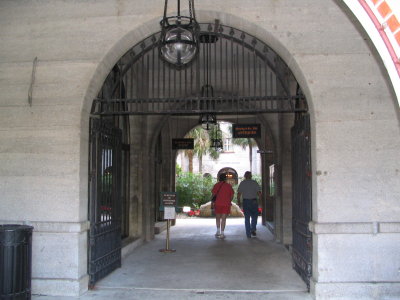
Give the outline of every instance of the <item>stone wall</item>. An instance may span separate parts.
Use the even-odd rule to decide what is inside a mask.
[[[382,294],[393,295],[399,292],[400,208],[398,204],[399,195],[400,145],[398,105],[380,60],[363,31],[345,8],[340,6],[341,1],[315,0],[250,1],[246,4],[239,0],[225,1],[204,0],[196,3],[198,20],[212,23],[216,17],[224,24],[249,32],[272,47],[290,67],[308,99],[312,118],[313,196],[314,267],[313,290],[318,299],[369,297]],[[35,225],[33,260],[33,293],[77,295],[87,288],[86,252],[87,210],[88,123],[90,106],[112,66],[132,46],[159,29],[158,22],[162,13],[162,2],[154,0],[121,1],[99,0],[76,0],[10,1],[0,1],[0,161],[1,223],[22,222]],[[36,56],[38,60],[34,84],[32,106],[28,105],[28,92],[30,87],[33,61]],[[144,233],[149,238],[151,212],[143,219]],[[59,250],[68,244],[68,252]],[[150,162],[144,152],[144,162]]]

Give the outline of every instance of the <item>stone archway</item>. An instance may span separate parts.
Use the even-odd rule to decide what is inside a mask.
[[[299,86],[288,68],[275,52],[264,43],[253,36],[235,28],[219,25],[213,29],[213,23],[203,24],[202,35],[216,37],[205,39],[198,59],[187,69],[174,70],[157,58],[157,34],[151,35],[127,51],[112,69],[118,70],[120,81],[115,83],[115,87],[106,86],[107,91],[117,94],[114,98],[109,98],[105,92],[101,92],[92,105],[91,113],[98,116],[117,115],[133,115],[141,123],[140,128],[145,127],[150,132],[156,128],[162,119],[156,115],[175,114],[191,115],[205,113],[232,114],[241,115],[271,113],[299,113],[307,111],[307,102],[297,91]],[[153,133],[149,136],[138,131],[145,143],[135,148],[140,153],[149,149],[146,160],[141,162],[143,170],[147,170],[140,184],[155,182],[152,178],[160,178],[157,165],[159,152],[160,146],[161,136]],[[145,230],[151,233],[153,207],[151,199],[156,197],[161,186],[149,184],[141,195],[149,200],[143,202],[148,204],[141,214],[148,226]],[[213,79],[214,88],[211,96],[200,93],[204,86],[210,86],[209,77]],[[118,96],[118,86],[125,86]],[[283,206],[276,205],[281,211]],[[171,135],[167,131],[164,137]],[[277,152],[275,156],[279,157],[281,153]],[[208,41],[214,41],[215,45]],[[221,72],[224,68],[226,73]],[[279,130],[276,134],[281,134]]]
[[[235,185],[238,184],[238,175],[237,171],[233,168],[229,167],[225,167],[218,171],[217,178],[219,178],[219,176],[221,173],[225,173],[227,177],[227,182],[231,184],[231,185]]]
[[[339,174],[349,174],[342,165],[337,164],[335,168],[329,163],[346,161],[345,165],[352,165],[353,160],[350,154],[346,152],[346,147],[334,147],[338,145],[345,146],[346,140],[344,135],[337,135],[338,131],[332,130],[329,126],[346,131],[354,132],[366,136],[367,127],[377,119],[381,121],[383,113],[379,113],[377,118],[376,111],[381,112],[381,107],[391,117],[387,122],[393,125],[392,106],[389,110],[387,105],[382,106],[368,96],[368,102],[357,92],[365,89],[371,92],[371,88],[363,84],[362,77],[355,83],[353,73],[363,74],[365,81],[371,83],[370,79],[379,86],[385,86],[385,80],[379,75],[364,72],[366,64],[379,73],[376,61],[367,55],[360,55],[360,53],[368,53],[368,47],[360,46],[361,51],[356,51],[350,47],[344,47],[336,52],[338,48],[329,43],[323,50],[305,46],[306,41],[298,41],[298,47],[291,44],[289,40],[290,32],[285,36],[268,25],[257,26],[252,22],[233,16],[222,15],[223,23],[227,19],[226,24],[235,25],[249,32],[257,32],[257,36],[264,41],[270,41],[274,48],[287,63],[306,94],[312,112],[311,117],[311,126],[313,169],[312,174],[317,176],[313,178],[314,204],[314,214],[316,223],[313,230],[315,235],[320,235],[319,242],[326,238],[331,239],[330,233],[334,232],[341,233],[340,228],[333,226],[331,231],[324,223],[340,221],[345,223],[353,234],[347,235],[345,239],[354,239],[359,237],[359,231],[351,224],[351,220],[357,221],[370,220],[369,215],[358,217],[358,213],[348,214],[339,208],[339,204],[346,206],[358,200],[355,194],[348,191],[341,191],[338,201],[330,202],[333,187],[338,183],[345,180],[346,176],[339,178]],[[336,31],[330,34],[334,40],[344,35],[350,39],[354,36],[358,38],[360,34],[354,34],[355,30],[342,15],[334,15],[343,22],[336,23],[345,28],[342,32]],[[342,107],[350,105],[361,109],[354,114],[361,118],[366,126],[350,126],[352,118],[347,110]],[[316,272],[315,285],[321,282],[328,284],[330,276],[337,274],[329,270],[324,278],[324,272]],[[354,139],[351,144],[353,148],[367,156],[366,151],[372,147]],[[325,250],[322,242],[313,244],[315,254],[320,250],[325,252],[329,257],[333,257],[335,251]],[[381,88],[379,98],[386,102],[392,99],[387,89]],[[363,178],[364,181],[368,181],[364,174],[357,168],[352,168],[353,178]],[[207,19],[220,13],[200,12],[199,15]],[[325,41],[326,36],[313,31],[316,35],[316,41]],[[392,187],[387,186],[390,196],[388,202],[392,201],[394,191]],[[331,161],[332,149],[336,149],[335,154],[340,153],[340,160],[337,156]],[[332,9],[339,14],[336,5],[326,5],[326,9]],[[267,16],[271,17],[273,21],[281,24],[271,13],[266,12]],[[324,167],[335,169],[331,173],[319,169]],[[365,111],[374,110],[374,115],[367,117]],[[342,270],[347,267],[343,264],[332,269]],[[307,22],[296,25],[302,30]],[[316,9],[325,9],[315,2]],[[321,268],[325,262],[321,261],[317,268]],[[338,214],[332,215],[332,206]],[[334,21],[328,19],[328,23],[334,25]],[[378,126],[386,133],[382,124]],[[304,36],[310,36],[306,29]],[[384,141],[381,135],[377,140]],[[347,178],[350,183],[355,179]],[[385,211],[383,215],[391,215]],[[292,31],[293,26],[288,25]],[[333,176],[326,177],[329,173]],[[368,196],[368,201],[373,202]],[[354,273],[350,278],[355,278]],[[315,19],[309,16],[309,20]],[[387,159],[381,157],[384,162]],[[332,109],[325,109],[324,106]]]

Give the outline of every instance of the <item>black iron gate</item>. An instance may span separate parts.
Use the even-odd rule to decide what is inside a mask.
[[[89,190],[89,218],[90,222],[89,241],[89,258],[88,267],[90,279],[89,283],[89,287],[93,287],[96,282],[117,268],[121,266],[121,201],[119,183],[120,185],[121,167],[121,129],[115,128],[111,122],[100,119],[91,118],[90,123],[90,133]]]
[[[311,185],[311,164],[310,141],[310,122],[308,114],[300,114],[296,116],[294,127],[292,129],[292,159],[293,193],[292,218],[293,242],[292,255],[294,268],[306,283],[309,290],[310,287],[310,280],[312,273],[312,235],[309,230],[308,225],[311,220],[312,216]]]
[[[307,112],[307,102],[303,95],[293,95],[292,85],[295,79],[289,68],[274,50],[254,36],[235,28],[229,27],[216,22],[215,24],[205,23],[200,23],[199,44],[199,55],[189,64],[184,68],[174,68],[159,57],[159,47],[160,32],[153,34],[131,48],[121,58],[114,67],[110,82],[103,87],[97,98],[92,101],[91,115],[198,115],[203,113],[226,114],[232,114],[279,113]]]

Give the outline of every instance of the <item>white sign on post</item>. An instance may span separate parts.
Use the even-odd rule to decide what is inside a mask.
[[[164,209],[164,219],[168,220],[170,219],[174,219],[176,218],[175,207],[173,206],[165,206]]]

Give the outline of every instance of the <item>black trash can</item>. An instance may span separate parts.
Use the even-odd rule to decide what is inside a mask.
[[[24,300],[31,299],[31,272],[32,250],[32,234],[33,228],[32,226],[12,224],[6,224],[4,225],[0,225],[0,300]]]

